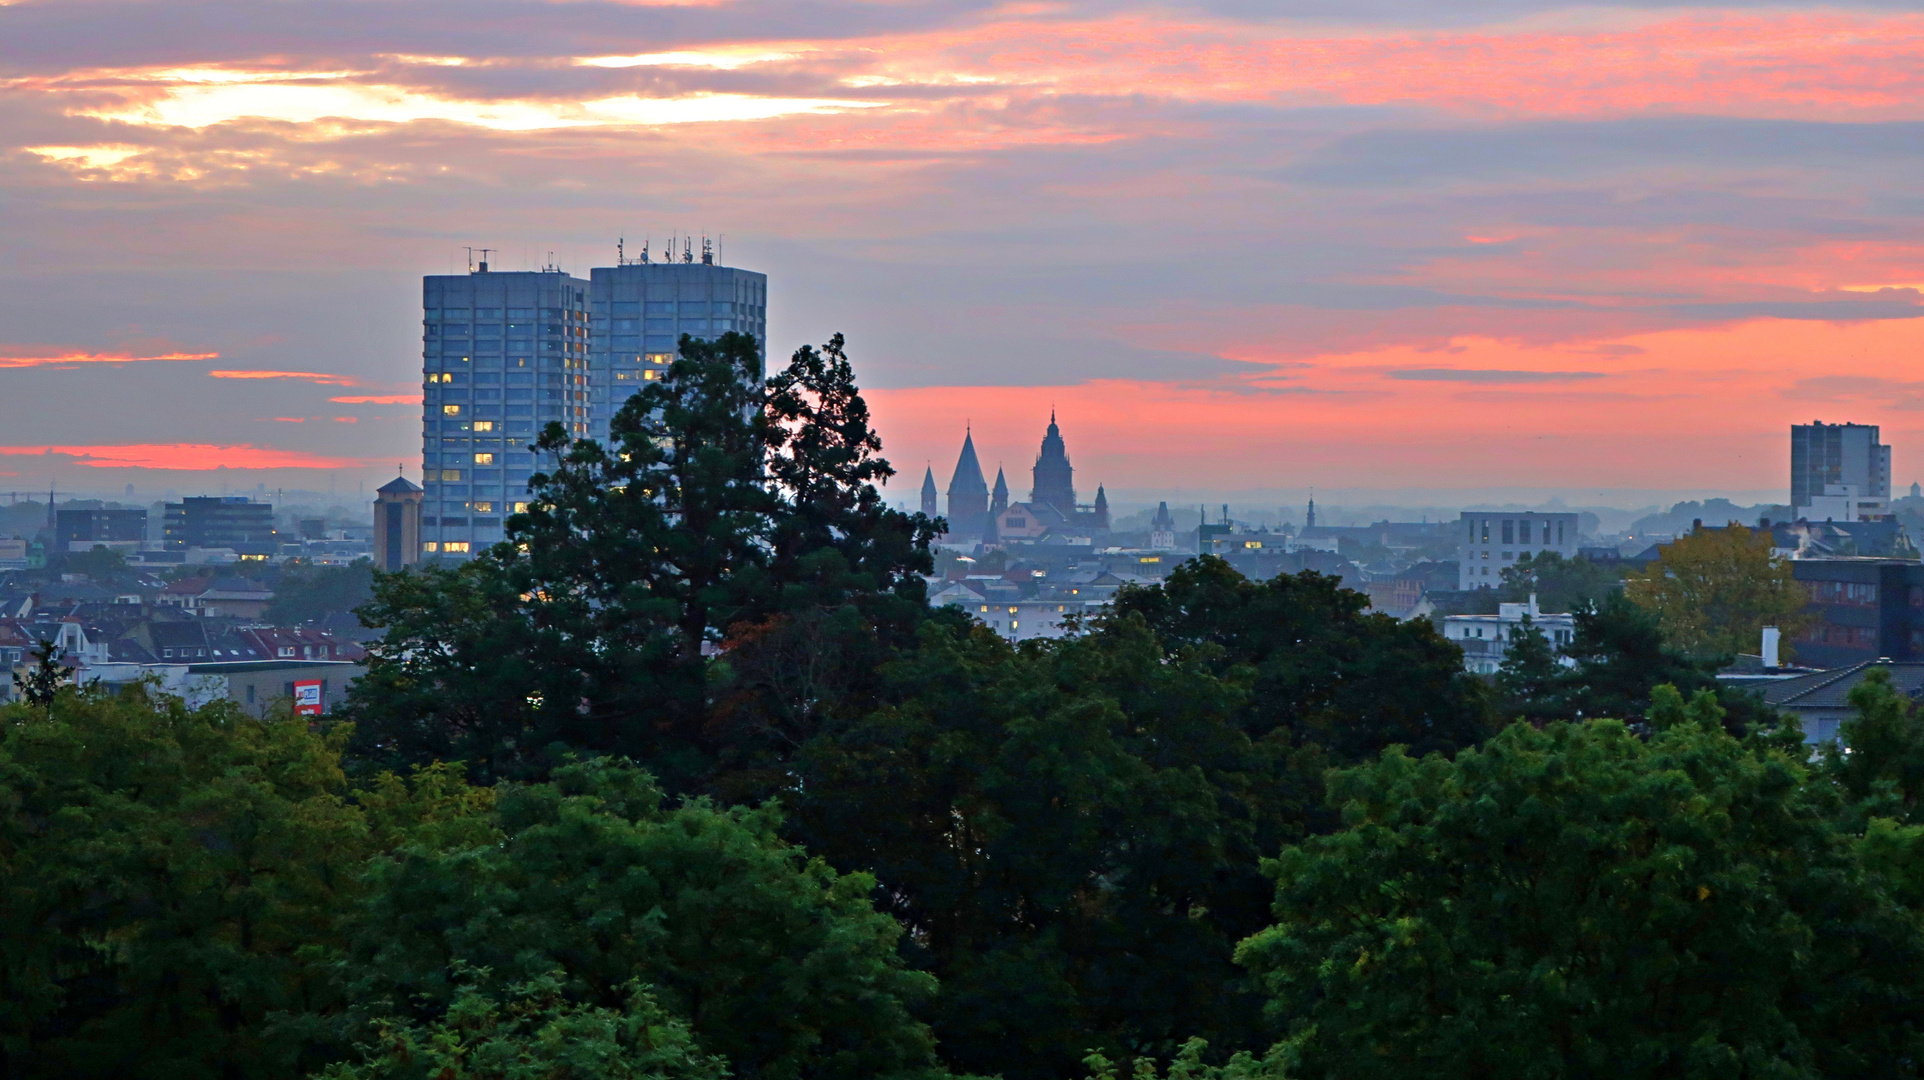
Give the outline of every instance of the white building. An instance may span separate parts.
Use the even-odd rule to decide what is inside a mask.
[[[1567,559],[1576,557],[1579,546],[1578,514],[1574,513],[1502,512],[1464,511],[1461,517],[1461,539],[1459,543],[1460,589],[1491,588],[1501,584],[1502,571],[1520,559],[1551,550]]]
[[[1818,522],[1825,521],[1866,522],[1883,520],[1891,516],[1889,499],[1865,493],[1855,484],[1827,484],[1822,495],[1808,496],[1808,504],[1794,509],[1794,519]]]
[[[1465,670],[1478,674],[1495,674],[1500,667],[1512,641],[1523,632],[1526,616],[1531,627],[1543,633],[1553,651],[1561,658],[1574,636],[1574,615],[1567,613],[1543,613],[1539,609],[1536,597],[1532,595],[1527,603],[1501,603],[1496,615],[1456,615],[1444,617],[1442,628],[1445,637],[1463,648]],[[1574,666],[1574,662],[1563,657],[1562,662],[1567,666]]]

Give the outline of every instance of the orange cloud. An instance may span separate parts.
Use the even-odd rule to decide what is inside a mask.
[[[400,394],[398,395],[378,395],[333,397],[328,400],[334,403],[361,404],[410,405],[420,405],[424,397],[419,394]]]
[[[62,366],[87,363],[107,363],[116,364],[158,361],[195,361],[215,359],[221,355],[217,352],[199,353],[171,353],[143,356],[124,353],[95,353],[74,352],[58,354],[23,356],[12,356],[0,355],[0,369],[48,366]]]
[[[361,385],[359,380],[351,376],[321,373],[257,370],[213,370],[208,373],[211,377],[226,379],[259,380],[276,380],[280,379],[306,381],[321,385],[352,387]]]
[[[298,423],[304,423],[306,418],[298,417],[274,417],[273,420],[277,422]]]
[[[334,422],[352,424],[358,423],[358,417],[348,416],[337,416],[333,418]]]
[[[25,456],[57,455],[73,458],[76,464],[96,468],[136,468],[180,470],[312,468],[329,469],[365,467],[370,462],[357,459],[243,445],[172,443],[165,444],[17,446],[0,447],[0,455]]]

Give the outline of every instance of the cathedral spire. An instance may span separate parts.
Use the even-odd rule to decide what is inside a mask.
[[[998,465],[998,472],[991,496],[990,507],[990,514],[992,518],[997,517],[1009,507],[1009,492],[1003,469]]]
[[[1050,422],[1033,470],[1032,502],[1050,506],[1067,519],[1077,512],[1072,467],[1052,408]]]
[[[960,535],[980,536],[986,523],[988,504],[988,487],[983,477],[972,439],[972,431],[965,430],[965,440],[948,489],[948,521],[950,532]]]
[[[932,466],[925,465],[925,477],[921,487],[920,495],[921,499],[921,511],[924,515],[932,518],[938,516],[938,490],[932,474]]]

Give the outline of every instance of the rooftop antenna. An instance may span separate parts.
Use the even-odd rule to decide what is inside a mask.
[[[683,245],[682,262],[685,264],[692,264],[694,260],[693,251],[693,236],[683,236]]]
[[[479,263],[479,272],[484,273],[488,272],[489,268],[488,256],[496,249],[484,248],[479,249],[482,257]]]
[[[650,260],[649,240],[645,238],[639,262],[643,265],[649,264]]]
[[[547,263],[544,269],[551,272],[560,272],[554,261],[554,251],[547,251]]]
[[[627,264],[624,256],[624,238],[618,237],[617,248],[617,266],[622,266]]]
[[[474,270],[474,261],[473,254],[475,249],[471,246],[464,246],[467,256],[467,271],[471,274]]]
[[[704,234],[702,238],[702,253],[701,260],[704,265],[712,265],[714,262],[714,255],[709,238]]]

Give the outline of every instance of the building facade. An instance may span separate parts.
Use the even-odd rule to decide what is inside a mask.
[[[587,368],[589,435],[607,445],[612,417],[629,398],[649,381],[657,380],[677,356],[680,335],[710,340],[732,331],[754,336],[766,367],[766,274],[712,264],[712,254],[705,249],[697,263],[691,250],[683,262],[646,260],[590,270],[589,302],[591,315]]]
[[[1822,668],[1836,668],[1879,659],[1903,660],[1924,659],[1924,565],[1914,561],[1870,558],[1817,558],[1792,561],[1792,575],[1811,595],[1805,613],[1811,621],[1791,639],[1792,657],[1799,664]]]
[[[1464,511],[1459,519],[1459,587],[1464,590],[1495,587],[1501,584],[1501,571],[1520,559],[1546,552],[1554,552],[1565,558],[1574,558],[1579,548],[1579,515],[1575,513],[1501,512]]]
[[[1813,423],[1791,426],[1790,502],[1793,517],[1815,517],[1807,510],[1833,486],[1853,487],[1856,497],[1889,500],[1891,493],[1891,448],[1880,443],[1879,427],[1875,425]]]
[[[1497,615],[1453,615],[1442,618],[1442,635],[1463,649],[1465,670],[1475,674],[1493,675],[1498,672],[1513,641],[1526,632],[1526,627],[1540,631],[1561,662],[1567,665],[1574,663],[1563,658],[1564,651],[1574,638],[1575,623],[1573,613],[1542,613],[1533,594],[1527,603],[1501,603]]]
[[[765,362],[766,276],[713,264],[707,251],[697,263],[691,250],[682,261],[638,261],[592,270],[586,280],[554,270],[492,273],[485,262],[468,274],[427,276],[423,286],[423,486],[416,549],[421,556],[461,560],[502,539],[505,519],[526,506],[528,478],[538,466],[528,445],[550,423],[559,423],[572,437],[608,440],[611,418],[635,391],[660,376],[676,357],[681,334],[710,339],[732,330],[754,335]]]
[[[148,513],[145,509],[64,509],[57,512],[56,535],[59,550],[88,552],[95,546],[105,546],[121,550],[137,550],[146,537]]]
[[[395,572],[417,563],[422,553],[421,525],[424,490],[403,477],[397,477],[378,489],[373,511],[373,559],[375,567],[386,572]]]
[[[464,275],[437,275],[424,278],[423,496],[419,546],[424,556],[461,559],[503,538],[502,521],[527,499],[526,484],[536,465],[528,444],[551,421],[578,438],[590,434],[588,282],[556,271],[490,273],[484,261],[478,270]]]
[[[241,497],[189,497],[178,503],[168,503],[164,505],[163,542],[167,550],[185,550],[193,548],[229,548],[243,555],[276,553],[276,538],[272,505]]]

